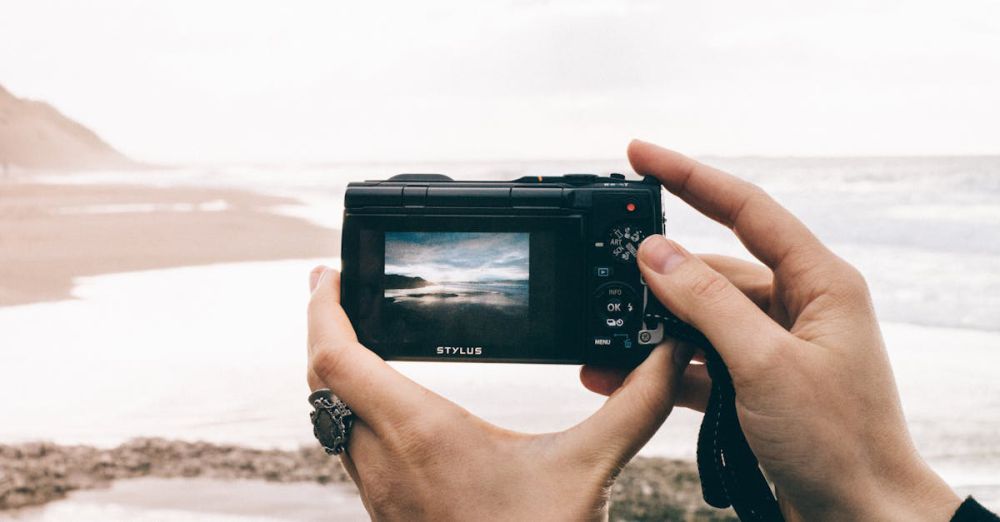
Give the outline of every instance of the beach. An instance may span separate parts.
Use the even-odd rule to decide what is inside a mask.
[[[0,306],[64,300],[72,297],[73,279],[87,276],[182,266],[193,266],[225,262],[333,256],[339,253],[339,237],[330,231],[297,218],[275,214],[271,209],[298,202],[290,199],[230,189],[146,186],[137,184],[67,185],[37,183],[28,178],[21,182],[0,182],[0,290]]]
[[[26,175],[0,182],[0,398],[0,445],[11,447],[45,441],[60,448],[81,445],[110,452],[140,438],[293,453],[314,445],[307,415],[304,317],[309,269],[320,263],[337,266],[341,196],[347,179],[384,177],[403,167],[370,165],[273,169],[248,167]],[[1000,508],[1000,397],[996,376],[1000,357],[1000,223],[994,219],[1000,196],[995,176],[1000,163],[974,158],[944,165],[919,159],[892,161],[723,160],[719,163],[762,184],[805,220],[837,252],[861,268],[869,280],[912,433],[923,455],[960,494],[974,494],[992,509]],[[337,508],[364,517],[356,494],[307,481],[273,484],[260,477],[218,477],[209,473],[195,477],[150,475],[112,482],[109,489],[66,491],[67,498],[31,510],[28,520],[57,520],[64,513],[90,510],[93,519],[184,520],[282,520],[281,498],[310,498],[325,491]],[[595,411],[604,400],[580,387],[575,366],[392,363],[398,370],[487,420],[507,428],[531,432],[566,429]],[[693,249],[747,257],[726,231],[671,200],[667,206],[668,234]],[[642,458],[693,461],[699,414],[677,409],[640,454]],[[480,176],[578,170],[566,165],[544,163],[528,165],[450,165],[450,169]],[[258,509],[248,512],[225,506],[251,491]],[[645,474],[663,462],[638,460]],[[601,170],[620,170],[620,164],[594,162]],[[189,492],[197,490],[213,497],[212,502]],[[443,171],[440,165],[415,170]]]

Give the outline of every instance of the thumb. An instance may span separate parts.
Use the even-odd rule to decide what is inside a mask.
[[[644,240],[638,252],[638,262],[646,283],[660,301],[680,319],[696,327],[710,340],[725,362],[734,378],[751,376],[770,361],[773,353],[790,334],[772,320],[725,277],[675,242],[660,235],[653,235]]]
[[[654,349],[644,362],[630,372],[623,382],[598,411],[563,434],[570,442],[559,446],[565,449],[572,460],[586,462],[594,458],[601,464],[616,469],[631,459],[636,453],[655,433],[673,408],[678,383],[693,354],[693,349],[684,344],[669,340]]]

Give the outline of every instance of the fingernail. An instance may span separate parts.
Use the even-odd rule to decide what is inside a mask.
[[[639,257],[643,262],[658,273],[665,274],[669,272],[679,264],[684,261],[685,257],[682,251],[671,241],[660,235],[652,235],[645,239],[642,243],[639,250]]]
[[[310,287],[310,292],[314,292],[322,275],[326,271],[326,267],[322,266],[316,266],[310,273],[310,277],[309,281]]]

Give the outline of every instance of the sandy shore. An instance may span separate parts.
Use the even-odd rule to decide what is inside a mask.
[[[350,490],[349,478],[337,459],[330,458],[317,447],[307,447],[294,451],[248,449],[236,446],[151,439],[138,439],[112,449],[102,449],[85,446],[62,446],[46,443],[0,446],[0,513],[27,519],[38,518],[38,512],[24,509],[60,499],[74,492],[113,487],[108,494],[90,493],[91,502],[127,502],[138,508],[195,511],[245,512],[260,516],[267,514],[240,504],[279,506],[291,497],[324,493],[314,485],[341,484],[347,487],[328,492],[331,498]],[[657,458],[637,458],[624,469],[612,493],[611,520],[735,520],[731,512],[711,509],[702,502],[696,466],[691,462]],[[268,488],[251,481],[301,485],[303,489],[287,488]],[[256,491],[253,502],[242,499],[248,490]],[[115,483],[124,479],[143,479],[135,482]],[[169,483],[151,479],[173,479]],[[353,505],[357,514],[358,499]]]
[[[210,264],[224,262],[322,257],[338,255],[340,234],[297,218],[279,215],[271,211],[273,206],[297,204],[294,200],[235,190],[188,187],[159,187],[132,185],[56,185],[33,183],[29,181],[0,180],[0,306],[72,298],[73,277],[151,269]]]

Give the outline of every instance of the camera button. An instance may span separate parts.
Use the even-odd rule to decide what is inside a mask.
[[[638,314],[638,298],[634,291],[626,285],[618,283],[608,283],[600,288],[595,295],[596,300],[595,304],[598,324],[604,329],[614,331],[621,331],[633,322]]]
[[[611,267],[594,267],[594,276],[601,278],[607,278],[613,276],[613,271]]]
[[[613,342],[611,337],[597,336],[599,337],[594,337],[593,342],[594,347],[612,347]]]
[[[622,328],[625,324],[625,319],[621,317],[616,318],[608,317],[605,320],[605,326],[608,328],[615,329]]]

